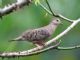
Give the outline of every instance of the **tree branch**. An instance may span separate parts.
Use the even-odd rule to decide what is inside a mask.
[[[36,47],[26,51],[14,52],[6,52],[0,53],[0,57],[7,57],[20,56],[25,56],[29,55],[38,54],[40,52],[41,52],[51,49],[51,46],[46,49],[42,48],[41,47],[40,51],[38,47]],[[45,47],[46,47],[57,40],[62,37],[66,34],[75,26],[80,22],[80,19],[75,20],[66,30],[65,30],[54,38],[45,43]],[[78,45],[77,47],[79,47]],[[57,44],[57,46],[58,46],[58,45]],[[55,46],[54,45],[54,47],[55,47]],[[58,49],[59,49],[59,48],[58,47]]]
[[[48,50],[56,47],[61,43],[59,42],[53,46],[48,47],[40,50],[34,51],[36,52],[32,52],[29,50],[25,51],[13,52],[8,52],[0,54],[0,57],[18,57],[16,56],[20,57],[19,56],[25,57],[23,56],[29,56],[38,54]]]
[[[66,47],[56,47],[56,49],[61,50],[68,50],[73,49],[80,48],[80,45],[76,45],[78,46]]]
[[[54,14],[52,10],[48,1],[49,0],[45,0],[53,16],[58,16]]]
[[[30,5],[28,4],[31,3],[31,0],[16,0],[18,1],[10,5],[3,7],[5,8],[0,8],[0,17],[1,17],[10,13],[26,5]]]

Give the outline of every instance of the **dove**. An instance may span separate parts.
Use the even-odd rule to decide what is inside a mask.
[[[47,25],[42,27],[30,30],[28,30],[24,32],[18,37],[12,40],[9,41],[27,41],[31,42],[37,46],[44,46],[45,41],[44,43],[44,41],[50,37],[55,31],[57,27],[58,27],[61,22],[59,18],[55,17],[57,18],[53,18],[51,22]]]

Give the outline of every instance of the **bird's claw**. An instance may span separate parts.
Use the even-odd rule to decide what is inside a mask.
[[[38,50],[40,50],[45,47],[43,46],[38,46]]]

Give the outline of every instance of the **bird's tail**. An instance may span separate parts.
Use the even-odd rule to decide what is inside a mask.
[[[22,37],[20,35],[20,37],[10,40],[9,41],[9,42],[18,41],[23,41]]]

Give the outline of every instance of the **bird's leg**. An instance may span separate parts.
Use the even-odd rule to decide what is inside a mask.
[[[55,45],[57,42],[58,41],[54,41]]]
[[[40,40],[38,41],[34,41],[33,44],[34,44],[40,49],[44,48],[45,46],[44,41]]]
[[[41,49],[45,46],[40,46],[39,44],[35,44],[38,48],[39,51]]]

